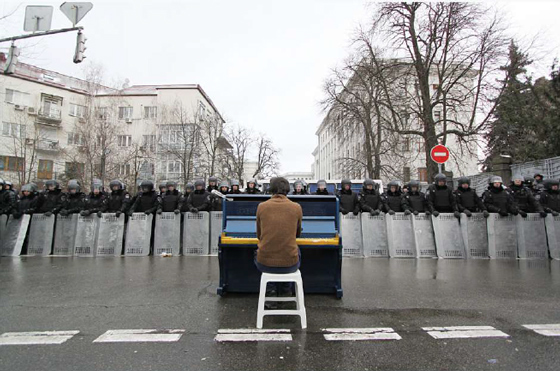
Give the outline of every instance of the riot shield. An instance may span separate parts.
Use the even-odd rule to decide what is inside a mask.
[[[437,217],[432,216],[432,220],[437,250],[438,258],[453,258],[458,259],[465,258],[465,250],[462,238],[458,219],[452,213],[442,213]]]
[[[209,231],[210,227],[209,216],[209,212],[202,212],[194,213],[188,212],[185,213],[183,229],[183,255],[205,255],[209,253]]]
[[[389,257],[389,253],[387,239],[387,227],[384,214],[374,216],[369,213],[362,213],[361,219],[362,229],[362,234],[363,256],[366,257]],[[342,243],[345,243],[344,238]]]
[[[512,216],[503,217],[496,213],[491,213],[490,217],[487,220],[488,240],[489,252],[490,258],[497,259],[517,259],[517,236],[516,219]]]
[[[29,228],[29,234],[27,246],[27,255],[39,255],[46,256],[50,255],[53,241],[55,225],[55,216],[48,217],[43,214],[34,214],[31,219],[31,222]]]
[[[118,217],[116,217],[115,213],[104,213],[102,217],[99,221],[99,230],[96,245],[96,256],[119,256],[122,254],[124,227],[124,215],[122,214]]]
[[[537,213],[529,213],[525,219],[519,215],[516,217],[518,250],[518,257],[521,259],[548,259],[548,251],[546,233],[544,219]]]
[[[487,223],[486,219],[482,213],[474,213],[468,218],[463,212],[461,215],[460,225],[464,246],[465,244],[466,257],[469,259],[489,259],[488,242]]]
[[[218,255],[218,246],[219,238],[222,232],[223,212],[221,211],[211,211],[210,214],[210,255]]]
[[[9,216],[3,238],[1,241],[1,256],[20,256],[25,240],[30,220],[30,215],[23,215],[19,220]]]
[[[95,257],[95,246],[99,222],[97,215],[90,215],[88,216],[79,216],[76,229],[76,235],[74,245],[74,255],[81,257]]]
[[[414,258],[417,256],[416,252],[413,229],[412,226],[412,217],[409,215],[405,215],[402,213],[396,213],[393,215],[385,214],[387,228],[388,244],[390,257],[395,258]]]
[[[549,250],[551,258],[556,260],[560,260],[560,216],[555,217],[549,213],[545,219],[545,224]]]
[[[148,256],[150,252],[150,248],[152,228],[153,215],[147,215],[143,213],[135,213],[129,217],[125,241],[125,256]]]
[[[437,258],[435,241],[431,218],[429,216],[422,213],[422,214],[412,216],[412,225],[414,233],[414,239],[416,248],[417,258]]]
[[[345,214],[347,215],[340,214],[340,231],[342,239],[343,251],[343,256],[358,257],[362,257],[363,255],[361,221],[360,214],[356,215],[352,213]]]
[[[2,239],[6,230],[6,226],[8,218],[8,216],[3,214],[4,215],[0,215],[0,241],[3,241],[2,240]]]
[[[74,243],[76,235],[76,228],[78,220],[78,214],[63,216],[59,214],[57,217],[53,249],[53,256],[74,256]]]
[[[156,219],[154,233],[154,255],[169,254],[177,257],[180,253],[180,238],[181,218],[181,214],[176,214],[172,212],[164,212],[164,213],[156,215]]]

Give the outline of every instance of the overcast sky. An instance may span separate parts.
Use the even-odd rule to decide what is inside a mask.
[[[93,1],[94,8],[80,23],[87,37],[87,60],[103,64],[106,70],[108,83],[129,79],[131,84],[159,84],[198,83],[207,92],[227,121],[241,124],[271,137],[281,150],[281,171],[309,171],[313,158],[311,154],[317,144],[315,133],[324,115],[319,104],[323,96],[322,85],[332,69],[347,56],[351,33],[361,23],[368,23],[373,8],[364,0],[287,0],[279,1],[247,0],[135,1]],[[496,4],[506,15],[511,33],[528,40],[538,33],[540,51],[537,74],[542,74],[559,53],[560,2],[519,1]],[[22,52],[21,61],[81,78],[82,66],[71,63],[75,45],[75,32],[42,38],[38,41],[17,44],[30,46]],[[52,28],[70,27],[70,23],[58,9],[62,2],[41,1],[27,2],[1,0],[0,14],[4,15],[18,8],[15,14],[0,22],[0,37],[22,34],[25,5],[51,5],[55,6]],[[10,45],[0,43],[0,51]]]

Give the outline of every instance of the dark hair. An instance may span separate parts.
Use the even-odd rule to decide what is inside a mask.
[[[273,194],[281,194],[286,195],[290,192],[290,187],[289,183],[285,178],[281,177],[275,177],[270,179],[270,192]]]

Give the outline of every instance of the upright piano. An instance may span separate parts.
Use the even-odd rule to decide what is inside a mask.
[[[342,241],[339,231],[339,210],[338,199],[334,196],[295,196],[287,196],[292,201],[301,205],[303,212],[302,231],[301,236],[297,240],[301,253],[301,264],[300,269],[302,276],[305,293],[318,293],[335,294],[337,298],[341,298],[343,294],[341,283]],[[257,248],[258,240],[256,234],[256,213],[258,204],[269,199],[271,195],[227,195],[232,201],[224,201],[223,212],[222,233],[219,240],[219,252],[220,280],[217,292],[221,296],[228,292],[259,293],[260,274],[254,263],[254,255]]]

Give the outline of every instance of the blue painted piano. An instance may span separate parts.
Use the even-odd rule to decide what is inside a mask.
[[[301,253],[301,270],[305,293],[323,293],[334,294],[337,298],[341,298],[343,294],[341,283],[342,241],[339,232],[339,212],[338,199],[334,196],[288,196],[290,200],[301,205],[303,211],[302,234],[297,240]],[[258,204],[269,199],[271,195],[227,195],[232,201],[224,201],[222,231],[219,242],[219,251],[220,281],[217,291],[219,295],[223,295],[227,292],[259,293],[260,273],[254,265],[254,254],[257,248],[258,240],[256,236],[256,213]]]

